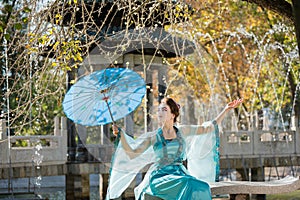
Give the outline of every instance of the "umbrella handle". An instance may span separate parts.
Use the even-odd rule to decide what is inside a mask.
[[[115,121],[114,121],[110,107],[106,99],[105,101],[108,108],[109,113],[113,123],[113,125],[115,125]]]

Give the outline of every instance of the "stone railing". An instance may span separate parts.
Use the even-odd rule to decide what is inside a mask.
[[[6,133],[5,123],[0,120],[0,166],[4,167],[4,166],[9,164],[9,156],[11,159],[11,163],[15,165],[27,163],[29,165],[35,162],[40,162],[39,159],[42,159],[40,164],[57,164],[67,162],[67,135],[66,118],[55,117],[55,127],[53,135],[37,136],[12,136],[8,139]],[[224,131],[220,136],[220,153],[221,157],[235,158],[260,157],[258,156],[268,157],[279,156],[300,155],[300,134],[295,131],[237,131],[236,132]],[[93,157],[92,161],[89,159],[86,161],[91,161],[110,162],[113,150],[113,145],[87,145],[86,147]],[[16,147],[15,144],[22,141],[26,143],[27,147]],[[11,143],[11,148],[8,147],[8,140]]]
[[[28,165],[34,164],[35,165],[42,165],[46,164],[66,162],[67,160],[67,134],[66,119],[62,117],[63,118],[55,117],[54,132],[55,133],[47,135],[37,135],[19,136],[15,136],[7,137],[7,130],[4,121],[0,121],[1,126],[0,127],[0,147],[1,151],[0,156],[0,164],[3,168],[10,163],[14,165],[14,166],[27,164]],[[15,144],[20,143],[26,144],[27,146],[19,147]],[[9,149],[9,141],[11,145]]]
[[[300,155],[300,134],[295,131],[258,131],[242,131],[232,132],[226,131],[221,135],[220,140],[220,152],[221,156],[227,156],[231,157],[240,156],[246,157],[259,156],[286,155],[296,154]]]

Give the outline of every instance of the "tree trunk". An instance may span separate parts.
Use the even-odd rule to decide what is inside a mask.
[[[299,52],[300,48],[300,1],[298,0],[292,0],[293,4],[293,8],[294,20],[295,27],[297,39],[298,49],[299,57],[300,55],[300,50]]]
[[[300,57],[300,1],[298,0],[292,0],[293,6],[294,21],[296,33],[297,39],[298,49],[298,53]],[[300,115],[300,100],[299,95],[298,95],[294,93],[298,91],[297,90],[296,85],[293,91],[293,95],[294,99],[296,97],[297,99],[295,101],[295,108],[294,108],[296,119],[299,119]],[[299,126],[299,124],[300,123],[296,122],[296,126]]]
[[[242,0],[250,3],[254,3],[261,7],[272,11],[277,13],[282,16],[286,18],[291,22],[295,21],[294,20],[294,17],[292,9],[292,5],[285,0]],[[298,0],[294,0],[292,1],[296,1]]]

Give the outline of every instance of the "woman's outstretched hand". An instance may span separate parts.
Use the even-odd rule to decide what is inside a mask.
[[[235,100],[231,102],[226,105],[226,110],[230,110],[239,106],[243,101],[243,99],[238,99],[236,100]]]
[[[241,98],[242,99],[238,99],[228,103],[223,110],[215,119],[215,121],[218,123],[216,124],[221,124],[222,121],[225,115],[228,111],[237,107],[243,102],[243,99]]]

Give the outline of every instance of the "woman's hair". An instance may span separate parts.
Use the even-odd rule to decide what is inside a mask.
[[[180,105],[175,102],[172,98],[166,97],[163,100],[162,98],[162,102],[164,102],[170,107],[171,111],[171,113],[175,115],[174,119],[174,123],[177,122],[177,117],[178,117],[180,113],[179,114]]]

